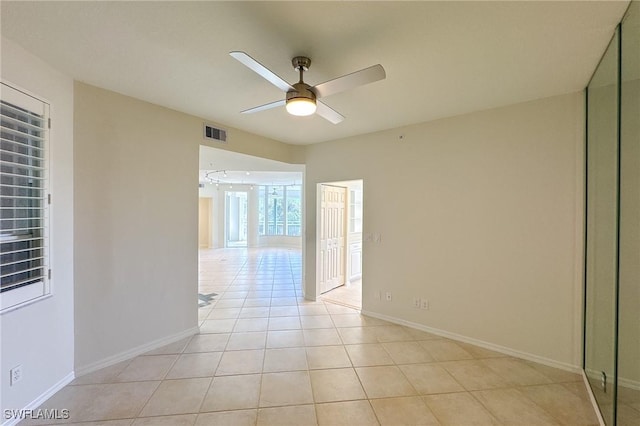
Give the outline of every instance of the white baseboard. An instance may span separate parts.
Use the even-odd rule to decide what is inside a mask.
[[[199,327],[196,326],[178,333],[158,339],[111,356],[85,366],[77,367],[75,371],[77,377],[81,376],[118,363],[178,341],[191,336],[199,332]]]
[[[385,315],[373,312],[362,310],[361,314],[380,319],[397,324],[406,326],[440,336],[467,343],[511,356],[531,361],[578,374],[582,371],[581,367],[547,358],[537,355],[524,352],[472,338],[443,330],[430,327],[420,324],[398,318]]]
[[[74,372],[71,372],[65,376],[26,406],[22,410],[35,410],[56,393],[67,385],[74,380],[75,376]],[[2,423],[2,426],[14,426],[24,419],[17,418],[9,419]]]

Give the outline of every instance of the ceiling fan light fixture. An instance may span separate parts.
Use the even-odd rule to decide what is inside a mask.
[[[302,82],[300,82],[293,85],[294,89],[287,92],[286,99],[286,109],[289,114],[297,116],[308,116],[314,114],[316,110],[316,95],[310,90],[308,85]]]
[[[287,100],[286,107],[287,112],[292,115],[299,116],[308,116],[314,114],[316,110],[316,103],[314,99],[304,98],[292,98],[294,99]]]

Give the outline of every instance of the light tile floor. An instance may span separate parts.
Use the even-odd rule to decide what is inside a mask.
[[[200,293],[216,293],[210,304],[199,308],[201,332],[194,336],[132,359],[78,378],[49,399],[41,408],[70,409],[71,418],[66,421],[90,425],[363,425],[392,425],[411,424],[434,425],[596,425],[597,420],[579,375],[526,361],[361,315],[353,309],[323,301],[309,302],[301,297],[300,284],[301,256],[299,251],[267,249],[202,250],[200,262]],[[44,424],[31,421],[22,424]]]
[[[360,310],[362,306],[362,280],[358,280],[345,285],[343,285],[321,295],[321,299],[324,301],[342,305],[354,308]]]

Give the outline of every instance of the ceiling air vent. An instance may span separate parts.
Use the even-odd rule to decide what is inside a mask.
[[[227,141],[227,134],[226,130],[221,129],[205,124],[204,125],[204,138],[212,140],[219,142],[226,143]]]

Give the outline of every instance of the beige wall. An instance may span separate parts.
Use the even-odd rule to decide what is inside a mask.
[[[363,310],[423,325],[503,347],[563,366],[580,366],[581,334],[584,106],[582,93],[575,93],[352,138],[309,146],[306,155],[306,263],[305,284],[308,297],[315,297],[316,184],[320,182],[356,179],[364,179],[364,234],[381,234],[381,242],[363,242]],[[412,308],[413,297],[429,298],[430,311]],[[378,301],[374,296],[377,291],[392,291],[393,302]]]
[[[4,409],[36,408],[40,397],[56,390],[73,378],[74,336],[74,320],[73,316],[74,292],[73,258],[74,254],[73,237],[74,216],[73,207],[73,177],[74,173],[73,154],[74,139],[73,134],[73,81],[6,38],[1,39],[2,60],[1,75],[2,80],[13,84],[49,102],[52,121],[50,144],[51,173],[50,190],[53,196],[50,212],[51,245],[50,250],[52,275],[51,286],[51,297],[0,315],[1,356],[0,412],[4,413]],[[9,369],[22,364],[23,380],[14,386],[9,386]]]
[[[187,332],[197,325],[196,299],[197,289],[198,157],[200,144],[206,144],[202,136],[202,124],[204,120],[81,83],[75,82],[75,205],[75,351],[76,371],[87,371],[109,363],[146,345]],[[233,129],[228,129],[229,141],[223,148],[288,162],[292,156],[288,145]]]

